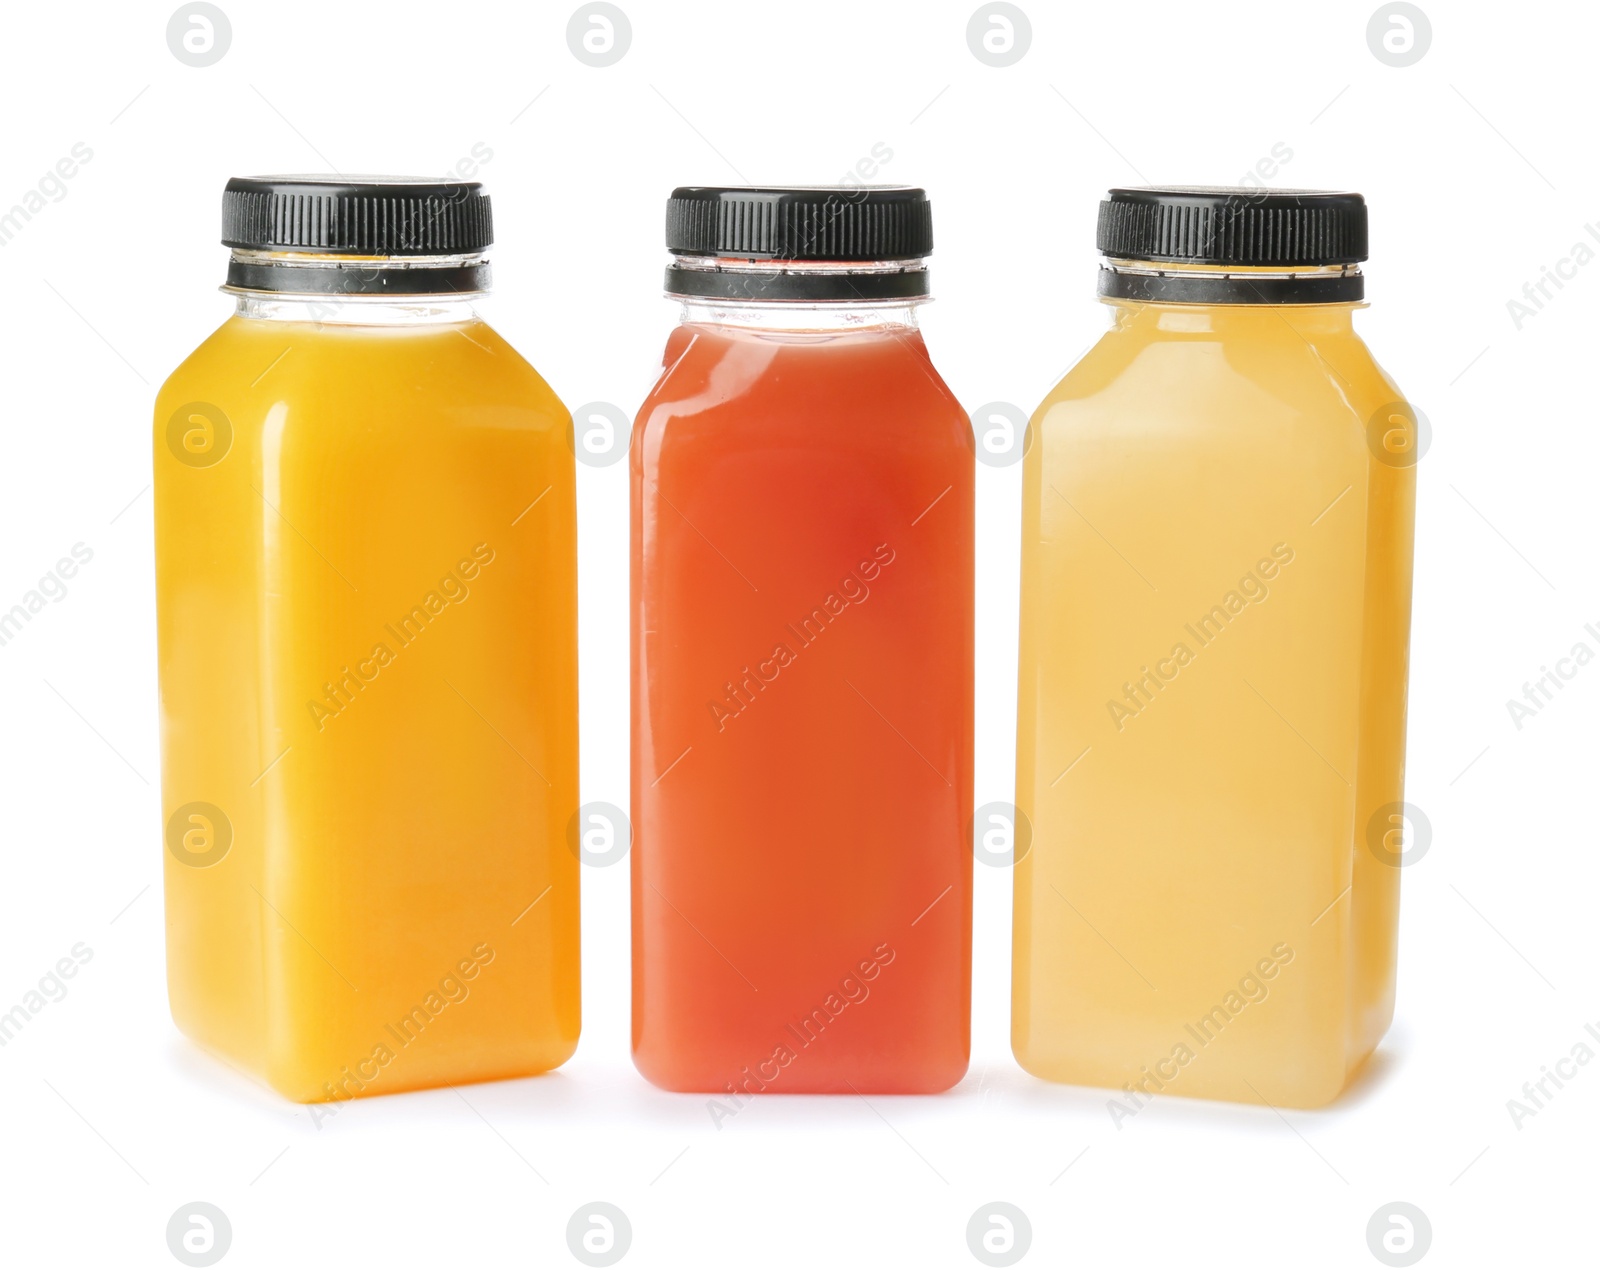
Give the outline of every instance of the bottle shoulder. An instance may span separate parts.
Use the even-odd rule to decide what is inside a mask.
[[[1241,330],[1153,330],[1147,325],[1120,326],[1104,333],[1047,395],[1035,416],[1036,423],[1056,407],[1117,402],[1124,407],[1160,407],[1174,414],[1206,413],[1235,406],[1365,415],[1378,406],[1403,399],[1401,391],[1351,325],[1311,321],[1288,307],[1251,314],[1251,322]]]
[[[191,385],[196,381],[206,377],[210,369],[235,343],[232,326],[238,319],[229,317],[211,331],[166,377],[157,391],[157,414],[161,413],[161,407],[170,399],[185,398]]]
[[[948,418],[966,424],[967,415],[933,363],[917,329],[836,333],[752,332],[687,324],[677,327],[667,338],[659,374],[637,413],[638,428],[663,428],[674,420],[713,411],[731,420],[747,410],[752,417],[777,414],[853,415],[867,409]]]
[[[419,401],[419,389],[433,386],[456,401],[515,401],[540,411],[566,413],[565,407],[543,376],[494,328],[483,320],[426,326],[363,326],[351,324],[260,320],[233,315],[223,322],[173,370],[157,392],[156,416],[184,402],[225,397],[238,404],[318,397],[359,381],[373,396]]]

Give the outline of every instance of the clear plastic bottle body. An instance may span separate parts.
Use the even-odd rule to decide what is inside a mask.
[[[910,303],[835,305],[690,300],[668,343],[661,376],[639,414],[633,441],[633,704],[634,1062],[658,1086],[729,1096],[729,1114],[754,1092],[930,1092],[953,1085],[967,1068],[970,989],[973,447],[967,418],[931,365]]]
[[[569,1056],[578,1036],[577,863],[564,838],[577,804],[575,507],[570,417],[547,385],[460,297],[243,294],[236,313],[169,377],[156,399],[154,449],[169,985],[173,1016],[185,1033],[300,1102],[543,1071]]]
[[[1017,802],[1034,835],[1015,877],[1013,1047],[1021,1064],[1046,1079],[1112,1087],[1126,1115],[1156,1092],[1306,1107],[1331,1101],[1380,1040],[1393,1014],[1399,870],[1385,852],[1402,796],[1415,484],[1413,458],[1381,443],[1404,413],[1401,396],[1352,330],[1353,305],[1184,304],[1113,301],[1113,327],[1039,406],[1025,463]]]

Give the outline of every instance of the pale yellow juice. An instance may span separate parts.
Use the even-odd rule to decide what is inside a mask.
[[[1025,465],[1017,805],[1032,824],[1032,845],[1015,870],[1014,1052],[1025,1069],[1051,1080],[1111,1087],[1121,1120],[1158,1092],[1308,1108],[1333,1100],[1384,1034],[1394,1011],[1399,870],[1368,843],[1395,848],[1402,787],[1415,469],[1402,447],[1410,416],[1380,409],[1402,397],[1352,329],[1353,304],[1203,304],[1113,300],[1113,327],[1038,408]]]

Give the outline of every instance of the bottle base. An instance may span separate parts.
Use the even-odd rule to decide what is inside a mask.
[[[577,1036],[526,1048],[514,1056],[490,1058],[449,1068],[436,1064],[416,1064],[407,1071],[378,1055],[332,1074],[308,1061],[292,1058],[266,1058],[227,1050],[186,1032],[186,1043],[288,1101],[301,1105],[336,1104],[368,1097],[532,1077],[556,1070],[570,1060],[578,1044]]]
[[[755,1065],[720,1063],[711,1055],[688,1060],[670,1061],[636,1047],[632,1055],[635,1067],[648,1083],[666,1092],[708,1095],[714,1098],[746,1098],[762,1094],[924,1096],[944,1093],[962,1080],[968,1070],[968,1051],[909,1067],[905,1065],[889,1068],[832,1056],[827,1066],[805,1070],[805,1055],[795,1056],[789,1063],[775,1057]]]
[[[1049,1083],[1103,1089],[1111,1092],[1107,1107],[1118,1122],[1138,1112],[1156,1095],[1169,1096],[1279,1109],[1318,1110],[1336,1103],[1358,1080],[1373,1051],[1369,1050],[1345,1063],[1308,1064],[1297,1069],[1273,1069],[1267,1064],[1218,1067],[1205,1071],[1196,1066],[1122,1068],[1090,1062],[1074,1055],[1043,1055],[1014,1044],[1013,1053],[1019,1065],[1032,1076]]]

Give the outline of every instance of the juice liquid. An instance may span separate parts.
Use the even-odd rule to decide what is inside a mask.
[[[753,1092],[931,1092],[951,1086],[966,1070],[969,1036],[973,449],[967,417],[934,371],[915,328],[803,333],[688,323],[670,337],[663,375],[640,412],[632,448],[633,550],[634,1057],[641,1072],[663,1088],[727,1094],[726,1115]]]
[[[565,838],[577,806],[575,522],[570,416],[546,384],[490,327],[475,320],[416,328],[233,318],[212,335],[162,387],[155,414],[155,495],[170,1001],[175,1021],[194,1039],[300,1102],[542,1072],[565,1061],[578,1040],[578,866]]]
[[[1332,1100],[1383,1035],[1393,1014],[1399,870],[1373,850],[1400,824],[1415,468],[1376,458],[1367,422],[1401,395],[1351,329],[1351,306],[1117,303],[1114,327],[1038,408],[1025,469],[1018,761],[1018,807],[1032,821],[1032,848],[1015,870],[1014,1051],[1025,1069],[1052,1080],[1113,1087],[1125,1115],[1157,1092],[1304,1107]]]

